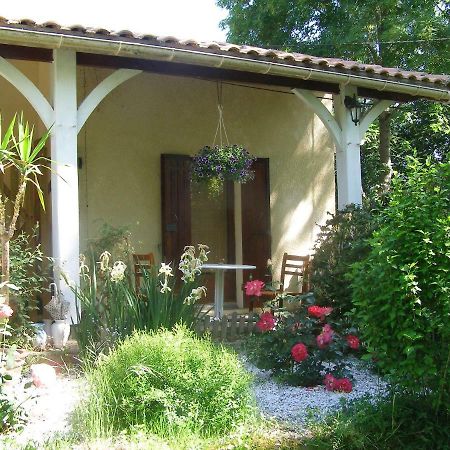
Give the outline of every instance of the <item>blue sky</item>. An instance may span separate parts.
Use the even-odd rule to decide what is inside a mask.
[[[226,11],[217,7],[214,0],[169,0],[163,1],[145,0],[127,0],[123,2],[112,0],[75,0],[71,2],[64,0],[21,0],[17,1],[2,2],[0,9],[0,15],[9,19],[28,18],[40,22],[51,20],[66,25],[81,24],[86,26],[101,27],[114,30],[127,29],[138,32],[144,32],[159,35],[171,35],[181,38],[192,38],[200,40],[226,40],[224,31],[219,29],[219,21],[226,17]]]

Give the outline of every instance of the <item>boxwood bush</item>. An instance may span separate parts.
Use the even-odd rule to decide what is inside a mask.
[[[173,331],[162,330],[149,333],[137,332],[123,341],[119,346],[89,371],[88,376],[90,396],[79,412],[85,427],[95,435],[104,435],[114,431],[125,431],[137,426],[143,427],[153,433],[163,436],[168,436],[188,430],[203,435],[219,435],[242,423],[251,416],[253,410],[249,376],[234,353],[205,339],[196,336],[186,328],[177,326]]]
[[[369,349],[376,357],[381,368],[395,377],[406,388],[433,390],[442,394],[449,391],[450,329],[449,325],[450,305],[450,162],[433,164],[429,161],[422,163],[410,156],[405,177],[398,175],[393,178],[390,202],[381,214],[380,227],[374,234],[370,241],[371,250],[367,257],[355,265],[352,276],[353,300],[363,339],[368,343]]]

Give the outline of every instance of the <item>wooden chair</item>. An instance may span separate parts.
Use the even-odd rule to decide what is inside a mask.
[[[293,295],[305,294],[310,291],[309,277],[310,259],[310,255],[301,256],[284,253],[282,262],[280,278],[280,287],[276,290],[263,290],[260,299],[273,299],[279,294],[283,293]],[[253,311],[253,302],[249,300],[249,311]],[[288,286],[286,286],[287,276],[291,276]],[[282,305],[282,300],[280,300],[280,308]],[[294,281],[296,277],[298,281]]]
[[[154,256],[152,252],[147,254],[133,254],[134,269],[135,279],[135,285],[136,291],[139,291],[141,284],[141,280],[143,276],[143,271],[146,270],[148,271],[155,263]]]

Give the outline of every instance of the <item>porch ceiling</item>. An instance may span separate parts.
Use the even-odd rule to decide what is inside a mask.
[[[78,51],[77,63],[81,65],[133,68],[156,73],[287,87],[335,93],[339,91],[339,84],[349,82],[358,87],[358,94],[367,97],[405,101],[421,98],[450,101],[450,76],[407,71],[334,58],[321,58],[308,55],[227,43],[180,40],[171,36],[167,37],[137,34],[127,30],[115,32],[104,29],[88,28],[78,25],[66,27],[53,22],[38,24],[28,19],[13,21],[0,17],[0,55],[11,58],[52,61],[51,48],[68,47]]]

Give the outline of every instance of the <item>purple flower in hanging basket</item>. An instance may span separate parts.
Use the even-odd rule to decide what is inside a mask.
[[[243,183],[253,179],[254,173],[251,169],[252,164],[256,158],[252,157],[247,150],[240,146],[236,145],[228,145],[226,146],[215,146],[212,148],[208,146],[203,147],[193,158],[192,179],[195,181],[206,181],[219,178],[220,179]]]

